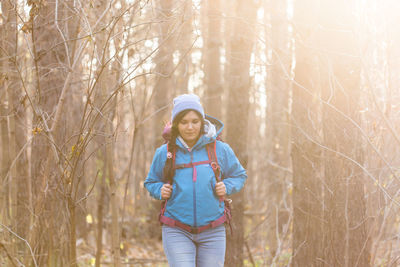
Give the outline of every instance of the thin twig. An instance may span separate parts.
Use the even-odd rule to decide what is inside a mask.
[[[245,243],[245,246],[248,252],[250,261],[252,265],[253,266],[255,267],[256,265],[253,258],[252,254],[247,241],[243,242]]]
[[[0,226],[1,226],[11,233],[19,239],[25,242],[25,243],[28,247],[30,251],[35,267],[39,267],[38,266],[36,262],[36,258],[35,260],[34,254],[30,245],[29,246],[29,242],[25,239],[21,237],[9,228],[1,223],[0,222]]]
[[[4,250],[6,254],[13,266],[17,267],[17,266],[14,262],[14,261],[11,256],[8,252],[6,248],[3,243],[0,242],[0,248],[1,246]]]

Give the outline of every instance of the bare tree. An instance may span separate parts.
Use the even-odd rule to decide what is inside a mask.
[[[107,20],[112,14],[111,6],[109,6],[107,1],[98,1],[95,5],[94,21],[96,21],[96,29],[104,29],[104,31],[96,35],[96,58],[99,64],[95,74],[96,80],[91,89],[94,93],[94,102],[95,106],[92,110],[94,115],[92,120],[96,128],[94,134],[96,137],[97,144],[100,148],[98,158],[102,164],[103,170],[101,179],[100,194],[98,209],[98,238],[96,260],[96,265],[100,264],[100,257],[102,249],[102,233],[104,210],[102,205],[107,206],[108,203],[102,201],[104,200],[105,186],[109,185],[107,190],[111,215],[110,229],[111,243],[110,250],[114,266],[120,266],[121,262],[120,253],[119,207],[119,201],[117,191],[117,184],[114,163],[115,131],[113,124],[116,111],[116,99],[121,87],[117,82],[117,77],[110,75],[111,63],[114,58],[118,58],[119,48],[117,39],[114,43],[116,52],[112,53],[110,48],[111,38],[117,31],[116,26],[122,15],[127,10],[122,10],[122,14],[117,11],[110,25],[107,25]],[[100,20],[102,17],[104,21]]]
[[[358,56],[358,50],[356,30],[357,25],[353,14],[356,7],[356,1],[336,1],[335,5],[327,1],[323,1],[321,7],[321,28],[319,44],[327,51],[321,59],[321,71],[324,105],[323,113],[324,137],[324,143],[327,148],[324,155],[325,161],[325,198],[326,208],[324,217],[326,224],[324,246],[326,263],[331,265],[350,266],[369,266],[369,243],[364,190],[364,175],[362,167],[363,157],[359,127],[360,123],[360,94],[361,90],[360,81],[360,60]]]
[[[222,4],[221,0],[209,0],[207,1],[203,1],[203,9],[206,9],[203,13],[205,23],[203,31],[206,31],[203,35],[204,42],[202,54],[204,65],[204,82],[206,87],[205,94],[205,106],[208,114],[221,119],[222,111],[220,104],[222,100],[223,91],[223,80],[221,58],[221,50],[223,46],[222,29]]]
[[[177,1],[177,7],[179,10],[178,16],[180,17],[182,21],[180,25],[180,28],[175,35],[177,35],[174,39],[173,43],[177,45],[177,51],[174,52],[176,55],[179,51],[179,61],[175,64],[179,64],[174,74],[174,79],[175,81],[174,86],[175,88],[174,93],[177,95],[185,93],[188,91],[189,81],[192,66],[193,66],[191,58],[194,43],[197,39],[197,37],[194,38],[197,30],[193,27],[194,21],[194,15],[193,4],[191,0],[187,0],[183,1]]]
[[[46,5],[37,2],[31,4],[30,20],[31,26],[32,52],[33,56],[35,73],[35,89],[34,102],[32,107],[34,115],[33,124],[35,133],[32,145],[32,163],[31,176],[35,177],[33,185],[34,207],[34,223],[31,241],[36,244],[37,261],[40,266],[46,264],[57,265],[62,263],[64,259],[61,248],[66,240],[60,239],[55,229],[67,230],[59,225],[66,225],[64,213],[57,213],[57,217],[49,215],[63,206],[56,194],[56,189],[60,182],[59,178],[60,162],[57,158],[61,155],[57,149],[63,140],[62,132],[57,125],[58,121],[54,116],[64,81],[64,76],[67,72],[65,66],[67,59],[67,52],[64,45],[63,36],[59,31],[59,22],[62,12],[62,7],[53,2]]]
[[[270,228],[267,232],[271,235],[268,238],[272,258],[279,254],[282,247],[282,235],[284,231],[284,226],[290,223],[290,215],[287,210],[289,206],[288,200],[285,196],[288,191],[289,176],[287,170],[290,166],[289,145],[290,134],[289,119],[289,98],[291,86],[289,80],[291,73],[292,58],[289,28],[288,12],[287,1],[271,1],[271,6],[264,6],[271,21],[271,36],[267,30],[266,35],[268,37],[266,54],[271,53],[270,58],[270,65],[267,70],[268,75],[267,84],[267,115],[266,119],[267,131],[266,137],[268,140],[268,158],[271,163],[267,169],[269,183],[267,195],[269,196],[271,217],[268,224]]]
[[[8,156],[14,162],[9,162],[4,189],[10,188],[10,192],[3,194],[13,201],[12,206],[17,208],[8,209],[11,207],[2,210],[14,213],[13,223],[16,228],[16,233],[20,236],[26,238],[28,234],[30,222],[28,214],[31,206],[30,201],[30,180],[28,167],[27,146],[27,127],[26,108],[28,104],[26,84],[22,77],[21,63],[25,62],[18,45],[17,17],[18,7],[16,3],[7,1],[3,3],[3,8],[6,12],[7,21],[4,25],[4,29],[7,34],[3,40],[3,44],[1,49],[4,53],[4,66],[7,71],[5,71],[6,75],[5,84],[7,88],[9,113],[8,112],[9,130],[9,140],[8,142],[10,149]],[[21,243],[18,247],[21,255],[23,255],[27,252],[27,248],[25,244]],[[11,187],[6,186],[11,184]]]
[[[6,223],[10,222],[10,205],[9,201],[10,185],[9,172],[12,158],[10,154],[11,146],[10,148],[11,135],[9,138],[9,128],[8,119],[10,117],[10,105],[12,94],[12,90],[15,85],[15,65],[11,64],[15,58],[16,43],[16,17],[12,7],[8,3],[1,7],[4,15],[0,30],[1,41],[0,46],[0,66],[1,70],[0,85],[0,133],[1,137],[0,140],[2,148],[1,155],[0,171],[1,191],[0,203],[1,211],[1,216]]]
[[[318,100],[320,93],[317,69],[318,59],[318,54],[316,50],[312,49],[312,45],[317,39],[315,28],[317,20],[317,1],[311,0],[296,1],[294,9],[295,47],[296,62],[295,71],[295,80],[293,86],[293,98],[291,118],[291,125],[292,129],[291,136],[292,143],[291,148],[291,153],[293,169],[293,195],[292,199],[293,205],[293,257],[292,262],[293,266],[320,266],[322,255],[322,233],[323,206],[321,172],[321,150],[315,142],[320,142],[321,138],[319,133],[321,128],[319,117],[320,107]]]
[[[227,57],[227,63],[229,66],[229,74],[227,72],[229,96],[228,96],[226,141],[231,145],[243,167],[247,167],[248,154],[247,145],[247,132],[249,105],[249,89],[251,85],[250,70],[250,60],[254,45],[255,39],[255,34],[252,27],[255,25],[256,5],[255,1],[238,1],[235,6],[235,13],[234,30],[229,38],[229,54]],[[234,228],[233,226],[234,235],[227,235],[226,266],[243,266],[244,228],[244,222],[243,218],[245,201],[243,190],[233,197],[234,206],[233,204]]]
[[[170,114],[166,111],[170,110],[168,106],[170,102],[173,85],[174,66],[173,61],[173,54],[175,50],[174,40],[177,28],[176,19],[174,11],[175,4],[174,0],[161,0],[157,2],[158,16],[161,20],[158,25],[159,29],[158,50],[155,59],[156,68],[155,66],[156,79],[153,91],[152,98],[155,116],[153,120],[153,126],[152,131],[156,133],[153,137],[153,143],[156,148],[162,144],[162,130],[165,124],[170,118]],[[159,202],[152,200],[153,205],[149,210],[151,221],[149,229],[151,236],[160,236],[160,230],[158,226],[158,217],[157,217],[160,207]]]

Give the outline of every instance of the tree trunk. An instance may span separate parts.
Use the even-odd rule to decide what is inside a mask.
[[[221,101],[227,102],[229,89],[228,85],[231,77],[231,64],[229,64],[229,59],[232,55],[231,51],[232,47],[230,45],[233,33],[235,29],[235,20],[231,19],[225,19],[221,21],[222,23],[222,29],[225,33],[223,44],[222,48],[221,55],[225,57],[225,64],[221,62],[223,65],[223,85],[224,97]],[[230,18],[236,17],[236,1],[225,0],[221,0],[224,8],[224,13]],[[227,118],[227,108],[221,108],[221,119],[226,120]],[[224,137],[226,132],[224,132]]]
[[[119,210],[118,191],[117,193],[118,185],[115,177],[114,158],[115,137],[114,134],[113,123],[116,111],[116,106],[117,100],[113,98],[111,105],[112,105],[110,114],[107,121],[106,128],[106,135],[110,137],[111,140],[109,140],[106,146],[107,159],[106,163],[107,165],[107,175],[109,179],[110,193],[111,215],[111,237],[112,243],[111,254],[113,257],[114,262],[114,266],[118,267],[121,266],[120,247],[119,215]]]
[[[191,69],[193,65],[191,58],[191,53],[193,49],[194,41],[193,34],[194,30],[192,25],[194,16],[193,15],[192,0],[187,0],[182,3],[182,9],[179,15],[182,21],[182,25],[180,25],[181,30],[177,33],[178,35],[173,42],[178,46],[179,56],[180,56],[178,64],[179,64],[174,76],[176,81],[174,86],[175,88],[175,95],[179,95],[188,92],[189,83],[189,79],[191,75]]]
[[[170,95],[173,87],[172,80],[173,71],[174,67],[173,63],[174,43],[174,22],[176,22],[172,12],[174,0],[159,0],[158,6],[159,8],[159,17],[164,18],[164,21],[160,24],[159,35],[160,33],[159,50],[155,59],[156,67],[156,73],[159,74],[156,78],[156,83],[154,88],[153,97],[155,108],[154,131],[155,129],[155,145],[158,146],[162,144],[161,134],[165,123],[170,119],[170,113],[166,111],[171,109],[167,108],[170,103]]]
[[[160,25],[159,33],[160,37],[158,45],[160,46],[155,60],[156,66],[156,73],[160,74],[156,78],[156,82],[152,96],[155,109],[154,108],[153,130],[153,141],[154,147],[158,147],[163,143],[162,136],[162,130],[166,122],[167,122],[171,119],[169,104],[171,103],[170,98],[173,87],[172,83],[173,59],[174,48],[173,37],[174,34],[173,27],[175,20],[172,12],[174,0],[160,0],[156,3],[159,9],[159,17],[161,17],[165,20]],[[158,215],[160,207],[159,201],[152,201],[151,207],[149,210],[150,223],[149,224],[150,237],[160,237],[161,231],[158,221]]]
[[[78,265],[77,257],[76,244],[77,239],[76,236],[76,207],[75,200],[70,196],[69,196],[67,202],[68,200],[69,220],[70,223],[69,228],[70,231],[69,236],[69,263],[71,267],[77,267]]]
[[[400,57],[400,51],[399,47],[400,43],[400,33],[399,28],[391,26],[393,25],[399,25],[396,23],[400,23],[400,18],[398,15],[396,5],[398,2],[396,0],[386,1],[385,5],[384,14],[387,19],[387,38],[386,42],[388,43],[387,50],[388,78],[388,87],[386,91],[386,97],[385,114],[391,122],[392,121],[390,115],[395,114],[392,111],[392,105],[395,105],[393,99],[395,96],[396,88],[400,88],[400,66],[398,58]]]
[[[0,162],[0,181],[1,185],[0,190],[0,220],[3,224],[7,225],[11,225],[11,216],[10,212],[14,212],[13,211],[10,206],[10,184],[11,178],[8,174],[10,170],[11,161],[10,156],[10,140],[8,122],[8,118],[10,115],[9,107],[7,93],[6,76],[5,78],[6,74],[0,73],[4,77],[0,77],[0,145],[1,149]],[[0,240],[6,240],[11,243],[8,239],[7,234],[1,232],[0,236]],[[7,56],[0,50],[0,58],[6,58]],[[3,61],[0,67],[3,68],[7,63]],[[3,47],[3,41],[0,46]],[[10,248],[14,248],[14,246],[10,246]],[[0,31],[4,31],[1,28]],[[2,35],[0,32],[0,38]]]
[[[284,210],[284,204],[286,200],[284,196],[287,191],[289,179],[287,170],[290,164],[289,145],[290,134],[289,121],[289,103],[290,87],[289,78],[292,58],[290,43],[289,23],[287,19],[287,1],[271,1],[271,5],[269,9],[271,21],[271,36],[272,42],[266,42],[270,43],[269,48],[266,52],[267,56],[271,51],[271,66],[267,73],[269,73],[267,83],[267,118],[266,118],[268,145],[268,158],[274,165],[269,164],[267,171],[270,185],[267,194],[269,201],[272,205],[269,209],[271,213],[271,218],[267,232],[269,233],[268,242],[270,245],[271,256],[275,257],[276,253],[281,251],[278,243],[281,238],[283,226],[288,223],[289,216],[288,212]]]
[[[16,16],[17,5],[11,6],[9,1],[5,1],[2,6],[6,20],[3,25],[6,35],[3,42],[1,52],[6,51],[4,57],[9,59],[3,63],[7,78],[4,84],[8,93],[9,121],[9,153],[10,161],[7,166],[9,175],[7,181],[15,181],[5,183],[4,190],[10,189],[9,193],[5,193],[4,196],[10,197],[12,206],[2,210],[12,213],[14,224],[16,227],[16,233],[23,238],[27,238],[29,230],[30,218],[27,214],[30,214],[30,180],[28,166],[27,152],[25,145],[27,141],[26,124],[26,100],[22,89],[22,84],[18,72],[18,68],[22,61],[18,59],[17,22],[17,14]],[[24,255],[27,248],[26,245],[21,243],[18,247],[20,255]],[[16,160],[13,166],[9,163]],[[2,147],[6,148],[8,147],[5,143]],[[23,258],[20,258],[21,262],[25,262]],[[6,185],[12,185],[10,188]],[[4,157],[3,161],[8,158]]]
[[[327,148],[325,155],[325,183],[329,193],[325,194],[326,211],[325,216],[326,225],[325,236],[325,263],[336,266],[370,266],[369,259],[369,243],[364,192],[364,178],[363,171],[360,167],[363,163],[361,136],[358,128],[360,124],[359,102],[360,98],[360,70],[361,62],[359,58],[359,49],[357,45],[356,22],[354,15],[356,1],[335,1],[335,4],[327,0],[322,2],[321,17],[321,28],[319,44],[326,52],[321,59],[321,68],[322,75],[324,107],[323,111],[324,143]]]
[[[115,179],[114,154],[115,139],[113,126],[113,122],[115,114],[117,94],[110,96],[117,87],[115,77],[110,75],[111,65],[109,64],[110,54],[110,38],[109,31],[115,28],[110,28],[105,31],[96,35],[96,49],[99,60],[96,76],[97,81],[95,88],[94,99],[95,105],[100,112],[96,111],[94,118],[96,121],[94,126],[96,131],[103,134],[96,136],[97,145],[101,147],[97,156],[98,161],[104,164],[104,171],[101,175],[106,177],[106,184],[108,182],[109,187],[107,191],[110,203],[111,221],[109,225],[111,241],[110,248],[114,266],[121,266],[120,249],[120,239],[118,213],[119,214],[118,198],[116,194],[117,184]],[[100,258],[102,243],[102,219],[106,214],[105,209],[108,205],[107,200],[98,205],[104,204],[104,207],[98,206],[98,231],[97,235],[100,240],[97,240],[97,244],[96,265],[100,264]],[[93,20],[96,20],[106,12],[97,29],[101,29],[107,26],[107,20],[110,16],[107,11],[108,5],[107,1],[103,0],[95,2],[95,11]],[[102,195],[106,188],[102,186],[99,189]],[[118,51],[119,47],[114,47]]]
[[[103,239],[103,233],[104,213],[105,191],[106,183],[105,185],[106,167],[103,161],[102,163],[103,163],[102,169],[98,178],[99,180],[100,178],[99,192],[99,196],[97,202],[97,230],[96,251],[95,266],[100,267],[101,265],[101,258],[103,247],[102,241]]]
[[[82,55],[79,46],[86,42],[79,39],[79,33],[82,29],[77,14],[73,11],[76,7],[76,2],[72,0],[67,0],[68,8],[65,10],[68,21],[65,25],[69,28],[64,32],[70,40],[68,48],[69,48],[70,62],[75,65],[71,74],[71,82],[67,93],[65,106],[67,111],[65,115],[66,119],[66,135],[69,141],[65,146],[70,152],[74,146],[79,151],[72,156],[73,164],[73,177],[75,186],[72,190],[73,196],[73,203],[84,197],[87,192],[87,175],[85,171],[84,160],[86,155],[85,150],[81,150],[82,143],[81,140],[83,133],[80,132],[81,122],[84,118],[84,110],[85,104],[82,97],[84,88],[83,75],[84,67],[80,64],[74,64],[74,60],[80,62]],[[75,227],[70,222],[70,227],[75,229],[75,231],[71,229],[71,235],[73,231],[77,237],[86,239],[89,233],[88,226],[86,220],[86,205],[87,201],[82,201],[75,207],[69,206],[75,210]],[[76,249],[76,244],[74,248],[69,249]]]
[[[61,18],[62,6],[56,7],[56,3],[50,2],[45,5],[41,3],[32,2],[31,20],[33,24],[32,34],[32,46],[35,68],[35,96],[33,126],[34,135],[32,143],[32,155],[31,174],[33,178],[34,214],[35,220],[31,243],[36,249],[37,261],[40,266],[48,265],[55,266],[66,263],[67,253],[63,249],[68,235],[63,234],[61,226],[66,224],[65,217],[62,216],[63,212],[61,201],[54,189],[59,181],[55,180],[59,171],[56,167],[58,163],[54,153],[55,146],[64,139],[61,130],[49,131],[53,125],[54,119],[53,115],[64,83],[65,71],[66,52],[63,40],[56,26],[55,17]],[[49,142],[48,138],[53,138],[53,142]]]
[[[247,136],[249,104],[249,89],[251,85],[250,68],[250,60],[255,40],[254,28],[256,13],[256,5],[254,1],[238,1],[236,4],[236,18],[234,26],[234,31],[230,37],[229,46],[230,53],[227,58],[228,65],[230,65],[227,82],[229,90],[226,129],[226,140],[232,147],[244,168],[247,167],[248,154],[247,147]],[[245,207],[244,190],[233,196],[233,210],[234,222],[233,227],[234,235],[227,234],[226,266],[243,266],[244,226],[244,205]]]
[[[221,0],[208,0],[202,2],[205,9],[204,16],[205,25],[204,26],[206,34],[203,36],[204,42],[202,54],[204,65],[205,100],[205,109],[208,114],[217,118],[222,118],[222,114],[221,103],[224,90],[222,85],[223,79],[221,67],[222,66],[221,59],[221,55],[220,51],[222,46],[222,29],[221,25],[222,9]]]
[[[293,87],[291,122],[291,137],[292,141],[291,152],[293,171],[293,194],[292,198],[293,208],[293,257],[292,262],[293,266],[323,266],[320,260],[322,256],[322,226],[323,212],[321,176],[321,164],[320,159],[321,151],[317,144],[321,139],[318,133],[321,127],[319,118],[320,106],[317,100],[320,94],[319,89],[317,67],[318,52],[310,48],[315,41],[314,29],[317,17],[315,8],[317,4],[316,0],[296,1],[294,9],[295,41],[296,66],[295,71],[295,81]]]
[[[0,190],[0,218],[7,223],[10,223],[9,183],[7,180],[12,181],[7,176],[10,169],[10,165],[11,161],[10,156],[10,142],[8,120],[10,113],[9,106],[10,96],[7,96],[8,87],[14,82],[11,75],[13,75],[12,71],[8,72],[9,64],[8,57],[14,57],[13,45],[16,45],[15,38],[15,29],[13,32],[11,24],[16,22],[12,16],[12,8],[9,12],[5,12],[5,22],[0,27],[0,35],[1,39],[0,44],[0,68],[5,71],[0,74],[0,131],[1,139],[0,137],[1,151],[0,174],[1,189]],[[10,9],[10,5],[5,5],[4,8]],[[14,34],[14,38],[12,38],[11,34]],[[9,94],[11,94],[11,90],[10,88]],[[7,39],[11,37],[11,40]]]

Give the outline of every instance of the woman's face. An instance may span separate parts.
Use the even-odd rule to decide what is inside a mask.
[[[178,126],[178,130],[180,135],[184,140],[189,147],[193,147],[196,143],[200,135],[201,125],[202,125],[201,120],[201,119],[198,114],[194,111],[190,111],[179,121]]]

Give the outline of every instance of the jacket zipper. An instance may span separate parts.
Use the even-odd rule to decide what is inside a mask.
[[[193,211],[194,227],[197,227],[196,206],[196,187],[195,189],[196,182],[193,178],[192,180],[193,184]],[[193,163],[193,154],[192,150],[188,148],[189,154],[190,152],[191,159],[191,163]],[[191,171],[195,172],[195,166],[192,166],[193,170]]]

